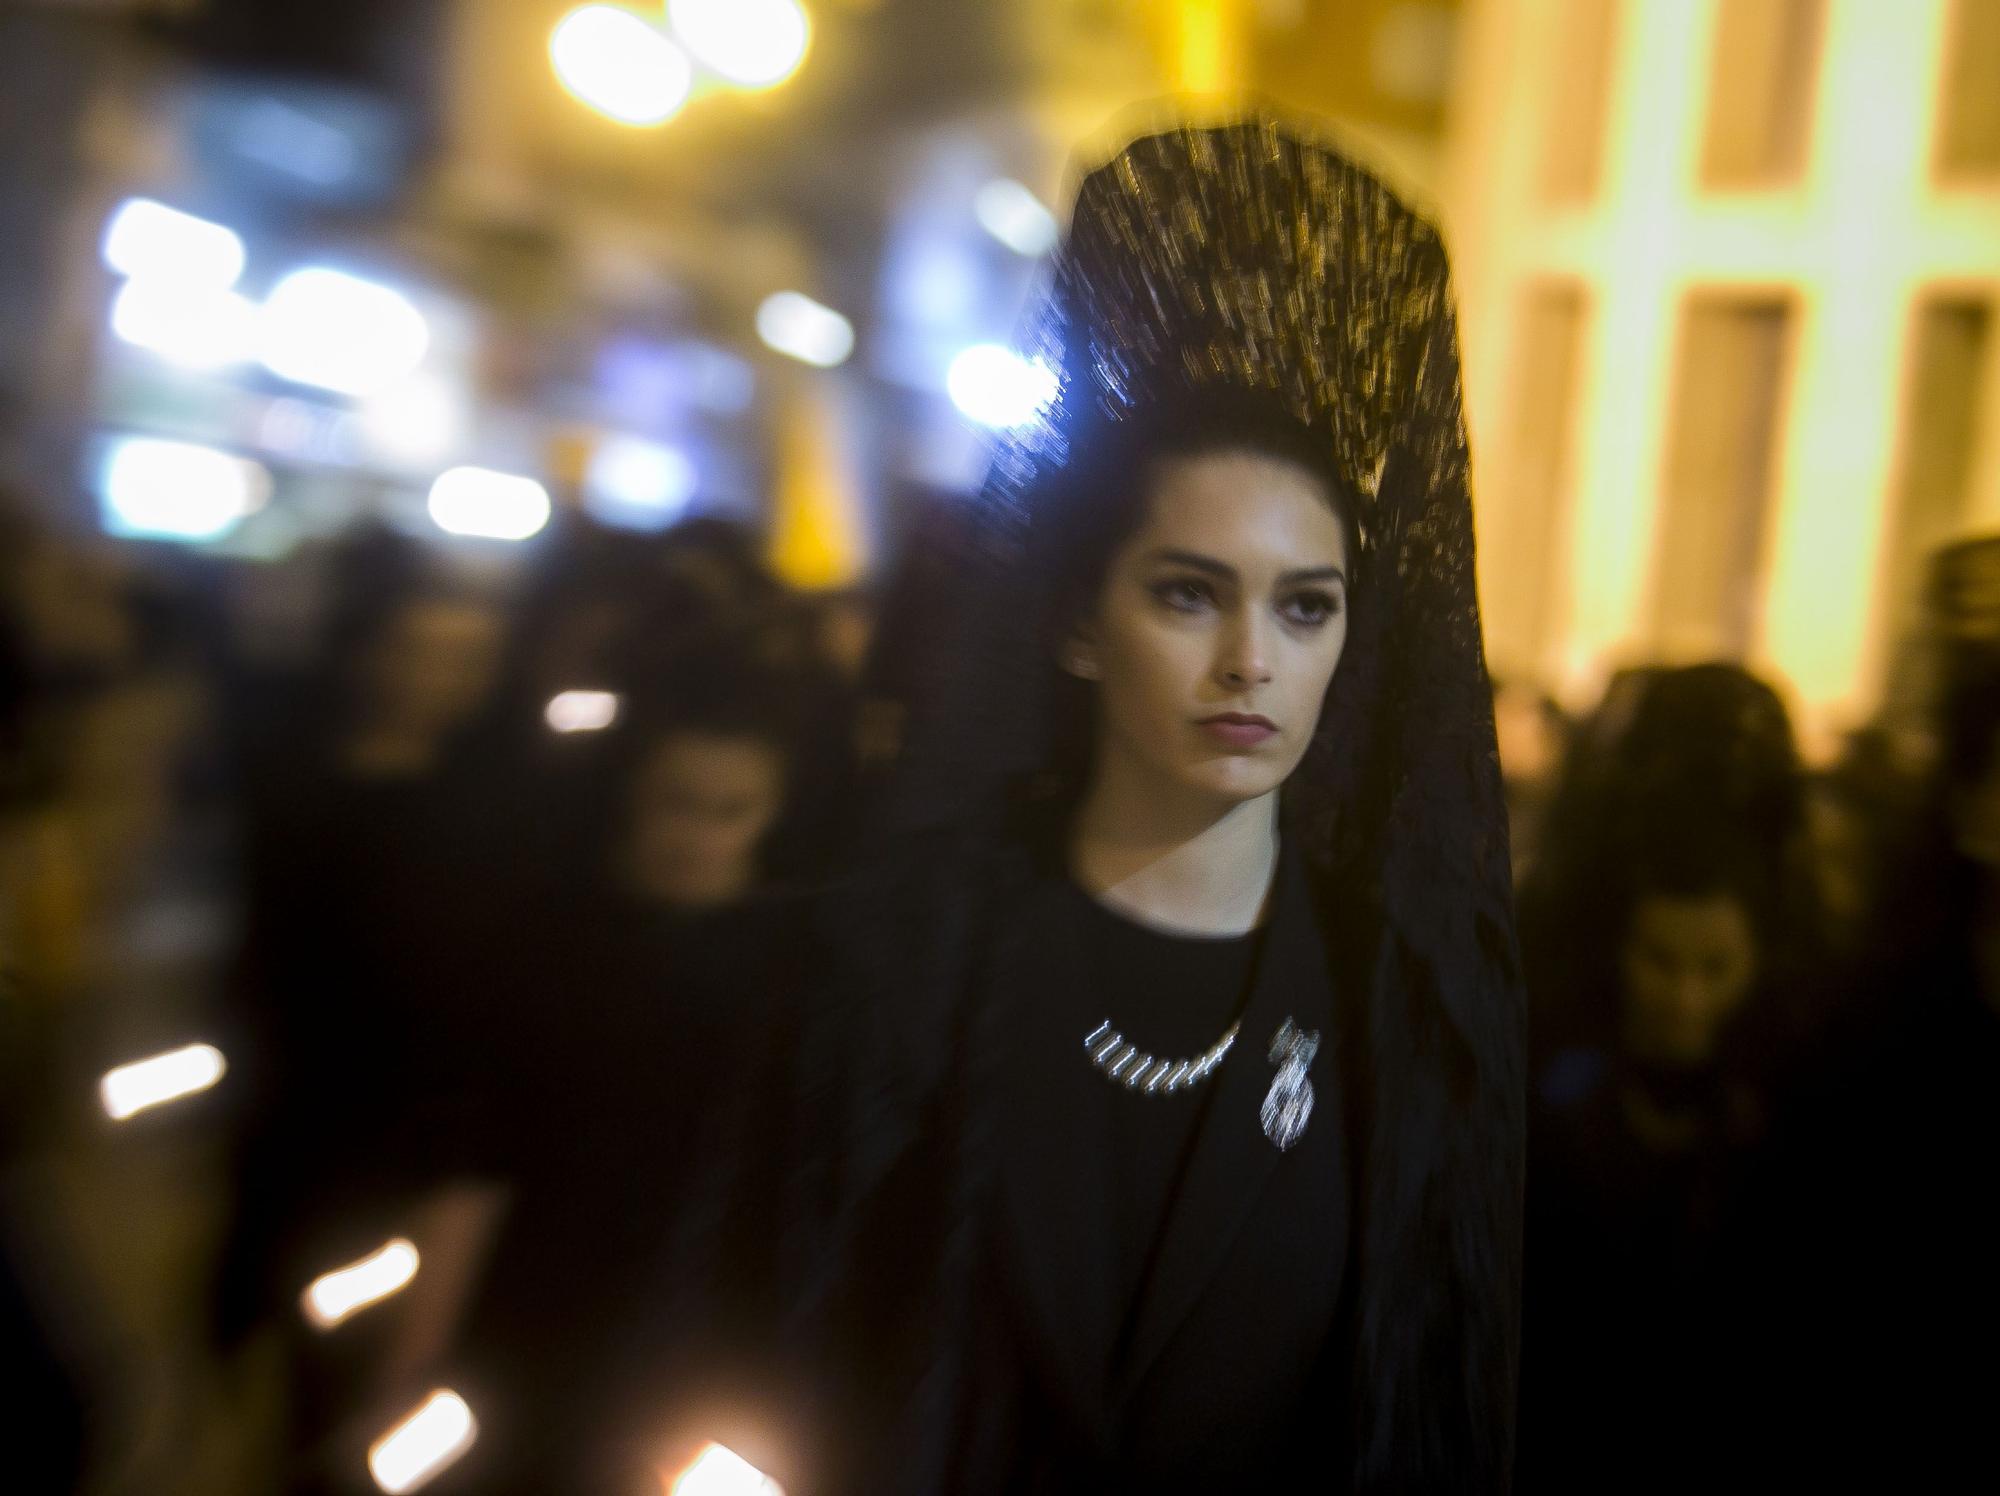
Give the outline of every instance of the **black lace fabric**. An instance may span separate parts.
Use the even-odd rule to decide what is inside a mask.
[[[1005,1016],[981,994],[989,930],[1020,869],[1014,818],[1048,761],[1056,689],[1030,555],[1050,503],[1089,501],[1051,480],[1095,426],[1207,388],[1261,392],[1323,439],[1362,510],[1350,637],[1315,742],[1285,791],[1285,833],[1307,855],[1329,933],[1367,974],[1365,1088],[1355,1142],[1361,1201],[1350,1406],[1326,1411],[1357,1490],[1505,1490],[1509,1476],[1516,1353],[1525,1057],[1506,827],[1474,577],[1474,538],[1455,322],[1446,257],[1436,231],[1362,167],[1293,126],[1263,116],[1220,128],[1182,128],[1137,141],[1083,182],[1071,229],[1021,346],[1061,374],[1047,417],[1004,441],[977,505],[957,619],[939,637],[899,785],[834,923],[852,981],[823,1021],[872,1036],[844,1075],[809,1077],[850,1105],[838,1162],[853,1242],[869,1195],[917,1147],[943,1147],[945,1241],[902,1243],[906,1284],[936,1291],[915,1320],[909,1430],[940,1425],[952,1395],[953,1291],[964,1282],[988,1116],[978,1101],[984,1039]],[[924,1489],[921,1431],[907,1441],[909,1489]]]

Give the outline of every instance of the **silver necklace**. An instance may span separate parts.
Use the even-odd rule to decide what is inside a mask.
[[[1084,1046],[1093,1066],[1111,1080],[1141,1095],[1171,1094],[1198,1084],[1217,1068],[1239,1035],[1240,1019],[1208,1050],[1193,1059],[1167,1060],[1137,1049],[1107,1019],[1085,1037]],[[1303,1134],[1314,1107],[1315,1093],[1307,1072],[1320,1047],[1320,1033],[1301,1029],[1289,1016],[1274,1035],[1268,1058],[1278,1069],[1259,1111],[1264,1133],[1281,1152],[1289,1150]]]
[[[1129,1089],[1146,1095],[1169,1094],[1194,1086],[1208,1077],[1227,1054],[1238,1036],[1241,1021],[1235,1022],[1217,1042],[1197,1057],[1179,1060],[1162,1058],[1139,1050],[1106,1020],[1084,1038],[1084,1046],[1093,1066],[1110,1079]]]

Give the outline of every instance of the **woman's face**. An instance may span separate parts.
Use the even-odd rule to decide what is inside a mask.
[[[1755,931],[1740,901],[1727,893],[1690,897],[1652,895],[1639,900],[1622,952],[1624,983],[1624,1035],[1627,1051],[1641,1061],[1680,1067],[1699,1067],[1711,1061],[1724,1028],[1748,998],[1759,967]]]
[[[1169,460],[1158,468],[1143,524],[1113,555],[1097,603],[1064,652],[1067,669],[1098,682],[1098,771],[1133,773],[1160,790],[1190,792],[1226,807],[1276,790],[1296,767],[1310,742],[1346,639],[1349,559],[1345,529],[1320,478],[1291,461],[1246,451]]]

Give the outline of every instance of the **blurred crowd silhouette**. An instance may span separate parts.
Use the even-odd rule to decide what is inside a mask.
[[[480,1454],[439,1488],[580,1489],[606,1409],[631,1392],[621,1351],[703,1148],[759,1146],[711,1125],[717,1087],[780,1085],[759,1069],[760,1038],[782,1025],[801,899],[838,873],[925,669],[929,621],[951,578],[952,508],[937,499],[881,591],[802,596],[774,580],[749,529],[712,517],[642,540],[566,517],[515,574],[482,573],[386,529],[361,532],[276,567],[104,548],[39,529],[10,504],[0,545],[0,865],[7,1174],[0,1307],[19,1424],[62,1490],[110,1470],[164,1472],[149,1489],[349,1489],[361,1448],[446,1364],[487,1413]],[[1727,1489],[1778,1474],[1922,1479],[1975,1461],[2000,1302],[1989,1258],[2000,1058],[2000,538],[1955,544],[1930,565],[1919,691],[1809,770],[1778,691],[1733,663],[1628,669],[1575,721],[1532,682],[1495,682],[1534,1026],[1520,1489]],[[227,1083],[138,1125],[183,1195],[126,1194],[129,1217],[105,1226],[103,1193],[123,1189],[90,1088],[110,1063],[198,1038],[228,1056]],[[327,1335],[300,1313],[306,1283],[399,1238],[422,1243],[422,1291]],[[738,1271],[748,1304],[769,1274],[748,1242]],[[137,1369],[166,1347],[168,1389]]]

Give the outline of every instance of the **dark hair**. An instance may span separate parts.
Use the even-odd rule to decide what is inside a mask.
[[[1289,415],[1266,395],[1215,387],[1153,403],[1123,420],[1098,419],[1086,425],[1072,442],[1069,460],[1050,481],[1036,515],[1047,582],[1050,638],[1059,638],[1099,593],[1113,553],[1142,525],[1160,468],[1166,463],[1239,452],[1279,459],[1305,470],[1321,485],[1344,530],[1351,559],[1360,555],[1359,504],[1335,466],[1331,442]]]
[[[786,762],[788,774],[802,747],[806,729],[796,683],[775,672],[762,670],[747,661],[716,658],[691,663],[630,693],[613,739],[616,745],[607,768],[628,789],[643,763],[664,739],[685,734],[754,741],[777,750]]]
[[[783,808],[761,847],[760,859],[766,878],[778,883],[810,882],[824,875],[850,837],[854,800],[849,783],[847,696],[830,670],[770,667],[727,650],[682,664],[630,690],[623,716],[609,736],[597,812],[601,818],[598,846],[621,844],[640,770],[668,739],[690,735],[753,743],[771,749],[781,761]]]
[[[1948,652],[1941,671],[1942,681],[1938,711],[1942,777],[1946,788],[1956,790],[1978,786],[1993,769],[1996,753],[2000,751],[2000,651],[1990,647],[1962,645]]]
[[[1751,835],[1706,816],[1695,820],[1653,821],[1626,848],[1628,857],[1622,867],[1605,870],[1622,906],[1614,927],[1620,939],[1628,934],[1640,905],[1649,898],[1694,899],[1725,896],[1739,902],[1761,946],[1774,940],[1782,929],[1779,858],[1769,849],[1757,846]]]
[[[1650,895],[1693,897],[1721,893],[1739,898],[1757,935],[1762,973],[1757,992],[1737,1024],[1762,1067],[1771,1068],[1809,1027],[1809,999],[1823,979],[1825,926],[1806,815],[1805,779],[1784,703],[1767,684],[1737,665],[1712,664],[1622,672],[1578,734],[1565,763],[1534,867],[1520,892],[1522,931],[1539,1046],[1551,1054],[1568,1046],[1606,1044],[1618,952],[1641,900]]]

